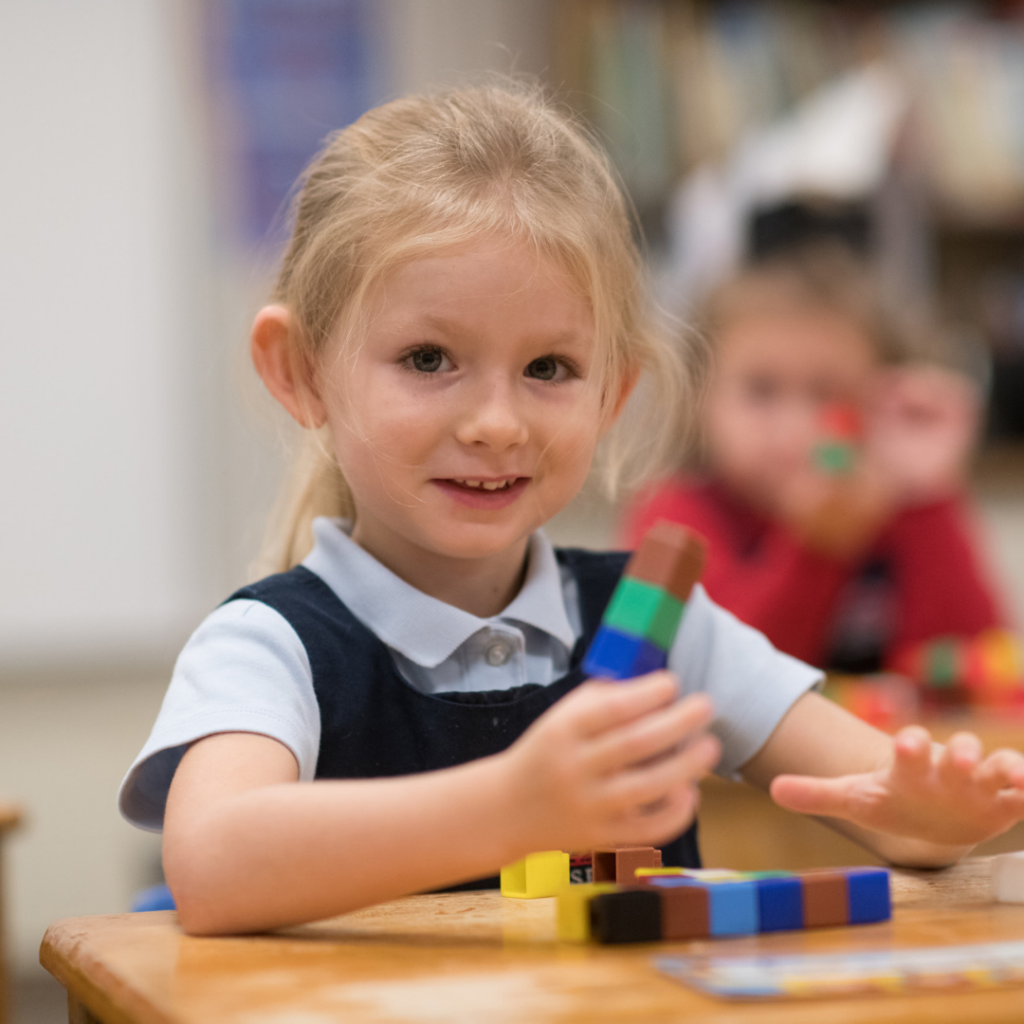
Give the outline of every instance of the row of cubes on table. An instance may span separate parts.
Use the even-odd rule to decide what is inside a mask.
[[[586,884],[568,884],[569,855],[558,852],[535,854],[502,872],[502,894],[524,898],[526,884],[533,883],[532,895],[558,895],[557,926],[560,940],[580,942],[593,938],[602,943],[640,942],[748,935],[763,932],[872,923],[891,918],[889,874],[885,869],[860,867],[793,872],[739,872],[723,870],[694,870],[660,867],[660,852],[652,848],[624,848],[593,851],[594,882]],[[522,884],[519,891],[513,890],[513,882]]]

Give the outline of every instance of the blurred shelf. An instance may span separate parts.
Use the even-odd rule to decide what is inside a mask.
[[[21,824],[23,816],[22,808],[19,805],[12,803],[0,801],[0,835],[17,827]]]

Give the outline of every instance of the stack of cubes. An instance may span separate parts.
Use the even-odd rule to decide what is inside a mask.
[[[617,680],[624,680],[664,668],[693,586],[699,580],[705,560],[705,545],[702,539],[684,527],[660,520],[648,533],[630,560],[605,612],[601,625],[587,653],[583,666],[588,675]]]
[[[825,407],[821,414],[819,424],[819,438],[813,453],[814,464],[823,473],[834,476],[844,475],[853,471],[857,450],[862,433],[861,419],[858,411],[854,406],[844,403],[834,403]]]
[[[903,649],[894,660],[897,670],[921,683],[928,689],[930,696],[981,704],[996,705],[1016,703],[1024,693],[1024,651],[1018,638],[1011,632],[996,627],[970,637],[943,637]]]
[[[739,936],[775,931],[872,923],[891,918],[889,875],[885,869],[848,868],[802,872],[759,872],[656,870],[638,872],[635,885],[598,884],[568,887],[559,894],[558,937],[566,941],[586,941],[591,937],[602,943],[681,941],[700,938]]]

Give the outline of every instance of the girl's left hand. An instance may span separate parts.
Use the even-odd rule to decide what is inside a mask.
[[[979,739],[971,733],[957,733],[944,748],[933,747],[930,734],[921,726],[909,726],[894,737],[891,763],[879,770],[830,778],[781,774],[771,782],[770,795],[781,806],[798,812],[847,820],[869,830],[942,844],[970,846],[1002,833],[1024,818],[1024,753],[1004,748],[984,757]]]

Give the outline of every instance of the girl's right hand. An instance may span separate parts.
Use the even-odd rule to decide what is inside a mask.
[[[697,783],[717,762],[721,754],[719,741],[705,731],[714,714],[710,700],[701,694],[678,700],[678,684],[672,673],[661,671],[627,682],[592,680],[581,685],[541,716],[505,754],[510,769],[511,801],[519,839],[525,842],[524,850],[574,850],[613,845],[656,845],[677,836],[693,821],[699,798]]]

